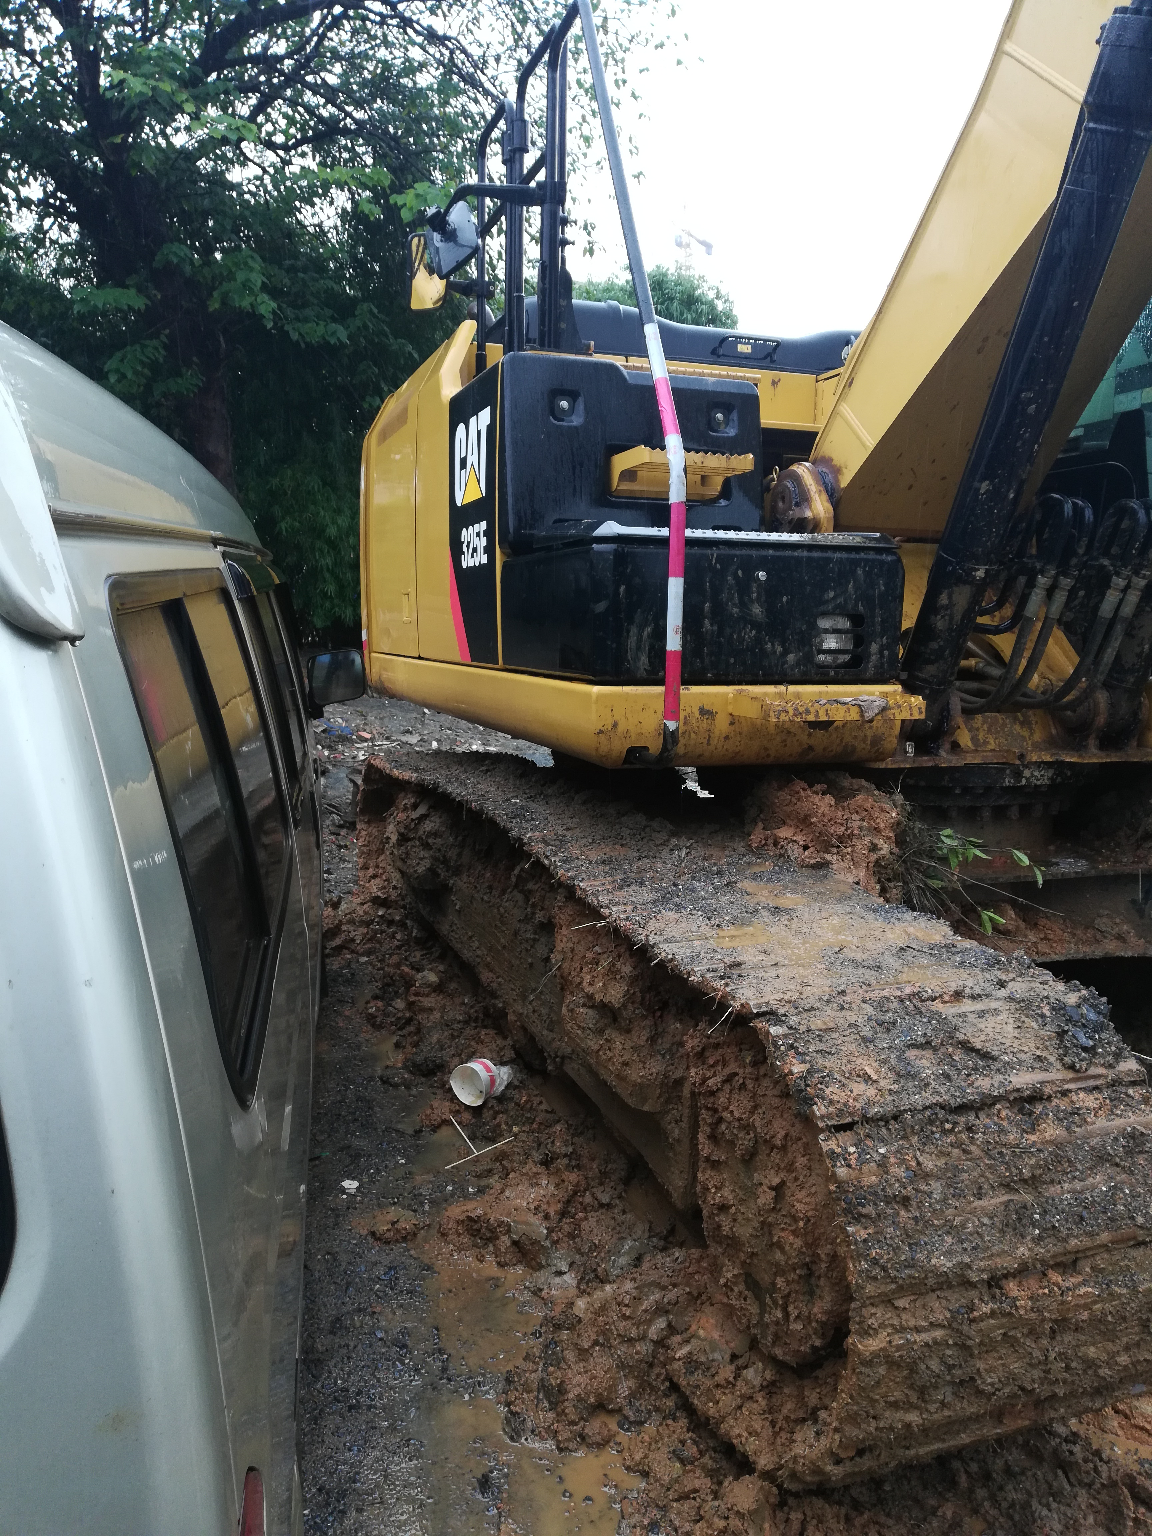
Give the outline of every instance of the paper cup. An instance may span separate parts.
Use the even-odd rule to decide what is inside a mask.
[[[457,1098],[469,1107],[479,1107],[490,1097],[500,1094],[510,1081],[512,1069],[508,1066],[495,1065],[486,1059],[476,1058],[455,1068],[450,1077],[450,1085]]]

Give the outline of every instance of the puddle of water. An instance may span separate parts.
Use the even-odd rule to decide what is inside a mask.
[[[610,1449],[571,1455],[507,1441],[498,1404],[483,1397],[450,1396],[428,1401],[421,1430],[431,1467],[432,1504],[428,1512],[430,1536],[499,1532],[501,1536],[617,1536],[620,1495],[640,1485]],[[428,1281],[429,1316],[454,1367],[500,1374],[519,1363],[536,1318],[510,1290],[510,1275],[496,1266],[474,1262],[442,1265]],[[489,1475],[498,1464],[504,1470],[495,1480]]]
[[[564,1536],[577,1531],[583,1536],[617,1536],[620,1497],[638,1487],[641,1479],[625,1471],[618,1457],[608,1450],[568,1456],[524,1446],[512,1447],[502,1531],[514,1531],[520,1536]]]
[[[496,1490],[488,1488],[487,1477],[499,1456],[493,1447],[506,1445],[501,1432],[501,1414],[495,1402],[477,1397],[467,1400],[453,1395],[427,1404],[427,1418],[413,1426],[417,1436],[424,1442],[428,1471],[427,1485],[431,1496],[421,1526],[428,1536],[479,1536],[498,1532],[500,1525]]]
[[[427,1282],[431,1321],[439,1329],[441,1344],[457,1367],[462,1362],[471,1368],[502,1372],[522,1360],[527,1335],[535,1325],[534,1313],[520,1310],[520,1299],[511,1293],[507,1272],[495,1266],[474,1261],[466,1264],[444,1264]]]
[[[520,1364],[537,1318],[512,1291],[520,1273],[477,1261],[446,1261],[431,1229],[410,1245],[435,1271],[427,1277],[428,1319],[449,1359],[457,1382],[428,1392],[415,1404],[410,1433],[423,1445],[428,1499],[418,1517],[420,1531],[436,1536],[617,1536],[620,1497],[640,1485],[610,1450],[571,1456],[505,1439],[501,1407],[488,1397],[462,1394],[477,1372],[495,1388],[506,1371]],[[467,1199],[470,1180],[484,1171],[484,1158],[450,1169],[446,1167],[468,1152],[458,1131],[451,1124],[412,1136],[405,1157],[416,1185],[436,1202]],[[662,1227],[670,1208],[654,1179],[640,1177],[629,1197],[640,1217]],[[589,1112],[580,1094],[559,1078],[546,1083],[543,1094],[556,1114],[582,1121]],[[422,1087],[395,1122],[397,1128],[412,1133],[434,1090]],[[382,1068],[392,1060],[392,1037],[386,1033],[372,1047]],[[486,1146],[492,1138],[461,1115],[462,1126],[477,1146]]]
[[[752,947],[767,944],[773,936],[769,929],[761,923],[732,927],[717,931],[713,936],[713,942],[716,947],[722,949]]]
[[[618,1457],[609,1450],[567,1456],[534,1446],[512,1444],[503,1436],[500,1410],[494,1402],[483,1398],[462,1399],[453,1397],[436,1404],[427,1423],[421,1426],[428,1454],[432,1495],[425,1527],[430,1536],[580,1536],[617,1536],[620,1498],[638,1487],[641,1479],[625,1471]],[[494,1480],[492,1470],[499,1465],[504,1474]],[[502,1497],[496,1487],[507,1478]]]
[[[739,882],[740,888],[755,901],[761,904],[780,909],[796,908],[808,905],[808,898],[783,891],[780,887],[749,881]]]
[[[369,1047],[370,1054],[377,1070],[395,1065],[400,1053],[397,1047],[395,1035],[387,1028],[379,1032],[373,1032],[374,1036]]]
[[[447,1183],[453,1184],[455,1195],[468,1181],[462,1177],[470,1165],[445,1173],[446,1165],[467,1154],[467,1149],[458,1133],[450,1124],[431,1132],[425,1131],[413,1139],[410,1154],[411,1165],[417,1180],[423,1181],[444,1173]]]

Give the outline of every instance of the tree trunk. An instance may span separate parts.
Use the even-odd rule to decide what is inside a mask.
[[[229,492],[236,495],[231,427],[224,370],[218,367],[207,375],[200,389],[188,402],[185,419],[191,451],[201,464],[220,481]]]

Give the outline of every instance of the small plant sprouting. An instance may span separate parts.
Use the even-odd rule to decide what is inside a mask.
[[[981,884],[964,872],[976,859],[989,860],[995,852],[1008,854],[1016,864],[1031,869],[1038,888],[1043,886],[1043,867],[1032,861],[1027,853],[1017,848],[985,850],[982,840],[961,835],[948,827],[937,832],[935,843],[911,862],[921,867],[914,874],[913,885],[926,886],[941,894],[938,898],[928,897],[922,904],[943,915],[957,916],[975,926],[964,906],[974,911],[980,931],[991,935],[994,925],[1003,927],[1005,919],[978,901],[968,889],[970,884]]]

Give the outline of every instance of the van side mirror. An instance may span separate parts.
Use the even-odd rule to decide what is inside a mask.
[[[350,701],[362,696],[365,691],[365,680],[363,658],[359,650],[348,648],[314,655],[308,659],[307,668],[309,710],[313,718],[320,718],[325,706]]]
[[[447,281],[437,276],[432,267],[428,249],[428,232],[423,232],[410,236],[408,250],[409,307],[413,311],[437,309],[443,304],[447,293]]]

